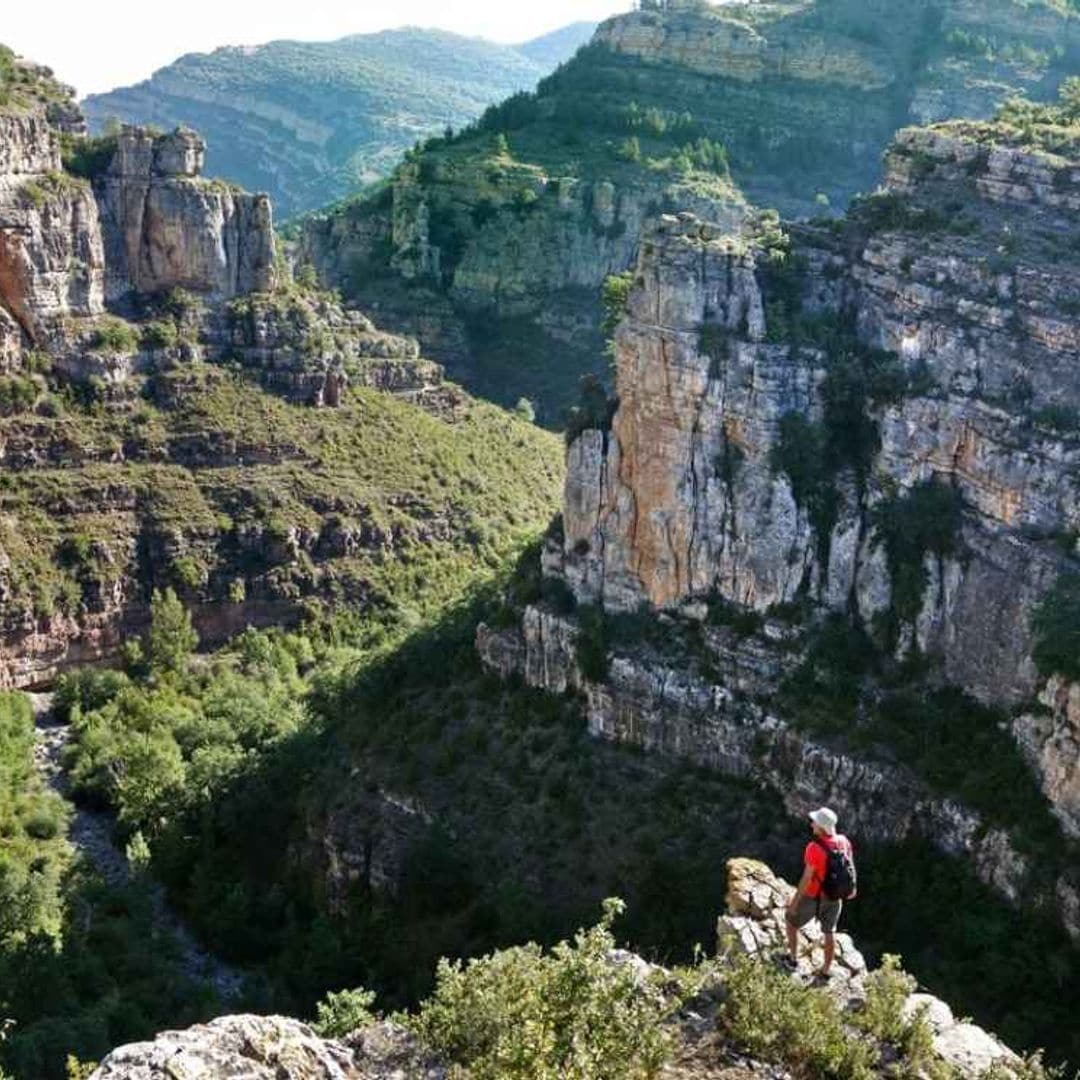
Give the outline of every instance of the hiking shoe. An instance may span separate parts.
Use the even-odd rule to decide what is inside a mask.
[[[774,957],[775,962],[780,969],[789,973],[794,974],[798,969],[797,961],[792,958],[787,952],[782,953],[777,953]]]

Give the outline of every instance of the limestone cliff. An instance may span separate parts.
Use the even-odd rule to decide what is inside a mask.
[[[1074,689],[1040,671],[1033,660],[1032,613],[1076,558],[1075,428],[1078,271],[1068,237],[1077,224],[1076,157],[1059,139],[1053,153],[984,125],[953,124],[901,133],[887,156],[887,190],[859,204],[846,223],[833,227],[792,227],[791,241],[748,242],[691,217],[665,218],[644,240],[627,315],[616,334],[616,407],[609,430],[583,430],[570,445],[562,533],[547,541],[544,572],[567,583],[579,605],[597,605],[617,623],[639,612],[660,613],[671,650],[627,648],[611,638],[605,671],[579,664],[580,620],[542,605],[527,610],[520,635],[481,632],[479,645],[490,665],[557,692],[571,685],[585,692],[593,733],[675,753],[779,789],[795,813],[823,797],[840,803],[866,836],[894,840],[914,832],[970,857],[981,876],[1014,898],[1030,891],[1029,872],[1046,870],[1046,856],[1032,863],[1015,850],[1016,840],[954,798],[942,798],[893,760],[810,736],[782,689],[804,660],[813,679],[813,632],[789,620],[804,605],[812,625],[831,614],[868,628],[881,648],[899,658],[929,657],[939,678],[1012,713],[1014,732],[1064,833],[1080,835]],[[1057,878],[1045,894],[1076,934],[1077,862],[1061,839]],[[749,642],[729,628],[738,612],[749,613]]]
[[[180,1032],[166,1032],[152,1041],[114,1049],[91,1076],[91,1080],[165,1080],[178,1076],[212,1075],[221,1080],[395,1080],[438,1080],[459,1074],[460,1068],[427,1054],[415,1036],[395,1023],[385,1022],[362,1028],[339,1040],[319,1039],[308,1026],[282,1017],[229,1016]],[[727,913],[718,920],[718,957],[716,967],[691,1004],[667,1024],[671,1041],[667,1060],[657,1073],[661,1080],[709,1080],[718,1076],[774,1077],[784,1065],[783,1051],[767,1060],[750,1054],[724,1027],[725,973],[744,956],[767,963],[784,946],[783,913],[794,889],[759,862],[735,858],[727,864]],[[934,1067],[957,1080],[980,1077],[993,1068],[1020,1068],[1020,1058],[990,1033],[971,1023],[956,1019],[947,1003],[924,992],[907,992],[896,1004],[899,1020],[922,1016]],[[845,1018],[857,1017],[865,1005],[870,969],[849,935],[839,934],[835,972],[828,986],[815,992],[833,996]],[[634,970],[640,979],[671,980],[671,974],[630,953],[615,952],[610,962]],[[793,980],[804,982],[820,959],[821,932],[812,926],[803,947],[806,956]],[[865,1034],[868,1053],[882,1063],[898,1049],[877,1045],[873,1034]],[[879,1075],[890,1075],[884,1063]]]
[[[880,178],[880,154],[903,125],[951,116],[987,117],[1011,94],[1048,97],[1078,59],[1077,18],[1058,5],[1010,0],[889,3],[884,0],[834,0],[799,4],[651,5],[602,23],[591,46],[541,84],[535,96],[512,98],[453,140],[432,140],[397,170],[389,187],[307,221],[299,250],[324,278],[367,304],[378,303],[389,325],[419,336],[425,349],[479,391],[511,404],[522,394],[538,400],[545,423],[559,424],[581,374],[601,372],[598,291],[605,276],[633,265],[641,222],[663,210],[689,210],[729,226],[741,210],[740,191],[753,203],[799,218],[840,211],[857,192],[873,190]],[[424,284],[437,298],[417,300],[416,285]]]
[[[149,294],[182,288],[224,300],[244,293],[272,291],[275,283],[274,250],[270,203],[267,195],[250,195],[227,185],[202,178],[206,144],[195,132],[183,129],[157,136],[144,129],[127,127],[120,133],[111,163],[95,184],[107,255],[106,293],[110,303],[121,303],[135,294]]]
[[[415,340],[381,332],[369,318],[328,293],[293,282],[276,258],[269,200],[202,177],[204,141],[186,129],[163,135],[128,126],[115,136],[89,141],[71,93],[43,69],[12,60],[13,91],[0,84],[0,230],[0,621],[0,687],[40,685],[71,666],[114,658],[124,641],[145,629],[153,589],[179,588],[206,643],[222,641],[246,627],[294,623],[311,604],[336,598],[379,603],[380,579],[406,546],[455,548],[474,525],[463,472],[431,500],[413,446],[465,445],[483,458],[508,436],[496,411],[482,409],[443,379],[442,367],[423,358]],[[531,492],[549,507],[557,468],[550,445],[531,459],[546,475]],[[494,467],[516,469],[510,447]],[[318,421],[306,406],[328,406]],[[374,447],[384,429],[396,434]]]

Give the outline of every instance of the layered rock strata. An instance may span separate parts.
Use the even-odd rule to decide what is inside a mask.
[[[117,136],[88,142],[70,91],[41,70],[22,65],[17,97],[0,109],[0,469],[0,688],[42,686],[72,667],[116,659],[122,643],[145,632],[154,589],[178,589],[206,645],[218,644],[248,626],[290,625],[323,599],[362,605],[378,592],[379,567],[405,550],[458,544],[474,525],[464,508],[416,494],[417,480],[370,478],[368,460],[358,465],[359,423],[427,432],[431,442],[468,427],[474,402],[443,380],[441,367],[422,358],[415,340],[382,333],[366,315],[344,308],[334,296],[278,278],[270,203],[201,176],[205,145],[186,129],[163,135],[128,127]],[[299,405],[339,407],[335,416],[297,415]],[[404,402],[372,405],[367,390],[384,392]]]
[[[276,282],[271,206],[267,195],[251,195],[221,182],[202,178],[206,144],[196,133],[182,128],[163,136],[129,125],[118,135],[116,152],[104,175],[95,182],[105,241],[108,270],[105,287],[110,303],[121,303],[135,294],[160,293],[179,287],[223,300],[247,293],[272,291]]]
[[[685,215],[666,218],[645,238],[626,317],[616,333],[616,407],[609,430],[584,430],[569,447],[562,540],[547,544],[543,570],[567,584],[578,602],[618,616],[646,610],[691,627],[717,605],[762,616],[799,605],[859,622],[899,656],[929,656],[943,677],[986,703],[1014,708],[1016,734],[1065,833],[1080,836],[1074,689],[1059,679],[1048,684],[1033,660],[1033,613],[1063,573],[1075,569],[1080,442],[1068,420],[1080,404],[1077,361],[1080,270],[1068,238],[1077,226],[1076,160],[1009,139],[984,125],[953,124],[901,133],[887,158],[888,187],[836,228],[793,227],[790,246],[764,248]],[[945,850],[969,854],[980,876],[1014,898],[1023,891],[1028,867],[1006,838],[960,806],[932,799],[902,770],[818,745],[772,714],[777,686],[740,684],[739,665],[721,664],[714,643],[678,662],[615,646],[606,678],[584,679],[576,659],[577,622],[540,606],[527,610],[520,634],[479,637],[488,664],[551,690],[584,689],[594,733],[683,755],[730,772],[760,778],[787,794],[795,811],[824,797],[836,799],[868,835],[895,840],[914,831],[929,835]],[[1064,897],[1076,895],[1076,874],[1066,872],[1057,885],[1057,910],[1080,932]]]
[[[662,210],[692,210],[708,220],[729,222],[741,199],[717,181],[724,167],[694,165],[702,138],[723,146],[735,187],[757,206],[776,207],[789,218],[840,212],[858,192],[872,191],[881,179],[880,155],[900,126],[955,116],[988,117],[1011,94],[1050,97],[1080,59],[1079,21],[1059,4],[1013,0],[911,0],[900,5],[882,0],[820,0],[801,4],[650,5],[602,23],[591,46],[539,87],[535,102],[512,102],[488,124],[427,148],[397,169],[390,188],[305,223],[302,254],[326,280],[366,304],[385,296],[388,326],[419,335],[425,350],[482,393],[538,397],[544,421],[559,424],[579,374],[601,374],[598,296],[604,277],[633,265],[642,222]],[[422,281],[439,294],[442,305],[425,304],[426,326],[409,317],[409,294]],[[568,372],[562,395],[536,375],[545,353]],[[561,336],[556,329],[570,312],[585,330]],[[515,359],[499,368],[500,381],[486,376],[502,354]]]

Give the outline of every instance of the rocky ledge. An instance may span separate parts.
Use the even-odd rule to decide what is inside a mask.
[[[242,1015],[225,1017],[179,1032],[162,1033],[153,1041],[121,1047],[107,1056],[89,1080],[184,1080],[204,1077],[229,1080],[441,1080],[461,1072],[432,1058],[406,1029],[392,1022],[377,1023],[339,1040],[322,1039],[309,1027],[294,1019]],[[735,858],[728,863],[727,913],[718,920],[718,976],[672,1021],[673,1053],[660,1075],[667,1080],[713,1080],[720,1077],[787,1077],[786,1070],[748,1056],[725,1035],[719,1022],[725,998],[724,970],[743,955],[768,963],[784,946],[784,909],[794,890],[760,862]],[[1020,1062],[1016,1055],[992,1035],[972,1024],[956,1020],[948,1004],[926,993],[911,993],[901,1007],[904,1017],[922,1016],[930,1028],[933,1054],[955,1079],[979,1077],[993,1066],[1008,1068]],[[870,968],[850,937],[841,933],[832,978],[818,992],[832,995],[845,1013],[854,1015],[864,1006]],[[803,942],[804,953],[794,979],[805,984],[821,959],[821,934],[815,928]],[[647,973],[667,974],[630,953],[617,953],[611,960]]]

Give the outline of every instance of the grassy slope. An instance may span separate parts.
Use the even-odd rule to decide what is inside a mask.
[[[318,580],[302,561],[286,569],[301,589],[333,579],[340,590],[360,587],[376,601],[424,610],[453,593],[477,567],[490,566],[522,535],[543,525],[556,506],[561,475],[561,449],[552,437],[481,402],[470,403],[461,422],[448,423],[411,404],[374,391],[354,389],[341,409],[319,411],[286,403],[242,378],[211,367],[194,367],[171,381],[184,387],[169,394],[176,407],[161,409],[146,399],[132,409],[68,406],[58,418],[24,414],[0,420],[0,429],[10,440],[55,446],[59,460],[50,467],[6,471],[0,481],[0,523],[12,561],[13,601],[43,612],[80,602],[70,583],[84,576],[88,566],[70,554],[72,537],[100,542],[110,555],[94,560],[103,574],[139,573],[133,541],[141,531],[185,536],[176,564],[151,566],[154,584],[184,586],[190,558],[208,585],[200,588],[207,599],[215,588],[215,574],[233,569],[230,543],[249,525],[283,536],[290,528],[318,530],[330,516],[398,538],[334,562],[333,571]],[[431,521],[447,523],[429,543],[425,538]],[[251,581],[275,570],[251,565]]]

